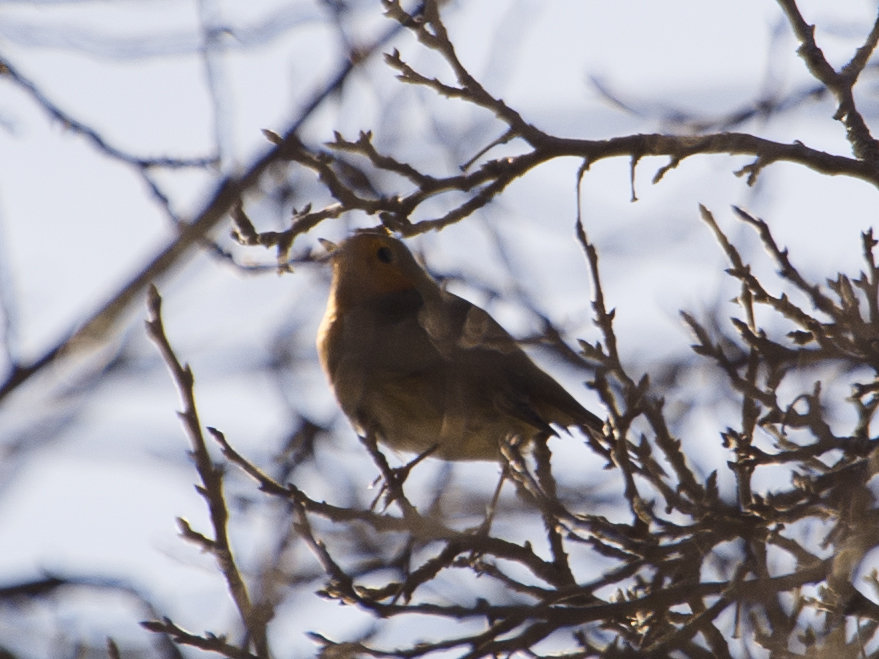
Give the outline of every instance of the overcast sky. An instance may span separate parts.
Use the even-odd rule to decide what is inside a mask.
[[[392,27],[375,1],[356,1],[339,17],[318,1],[123,0],[115,2],[0,2],[0,57],[68,117],[97,132],[109,147],[134,157],[203,158],[221,154],[219,167],[153,170],[149,176],[184,221],[198,212],[224,173],[238,173],[269,147],[261,129],[282,132],[338,69],[347,43],[365,45]],[[140,303],[101,345],[84,347],[16,392],[0,406],[0,445],[10,447],[0,465],[0,585],[35,577],[44,571],[118,579],[143,589],[161,611],[196,628],[223,631],[231,622],[230,606],[213,563],[177,537],[177,516],[206,529],[205,506],[195,493],[173,385],[141,326],[146,312]],[[767,0],[558,0],[470,0],[445,4],[444,16],[463,63],[490,90],[546,132],[598,140],[630,133],[691,130],[695,122],[717,122],[764,99],[793,99],[815,87],[777,5]],[[584,222],[601,255],[608,305],[616,308],[621,351],[638,375],[689,350],[691,339],[676,316],[680,308],[703,314],[735,296],[720,249],[699,219],[698,203],[709,207],[765,275],[774,272],[750,230],[736,224],[729,205],[741,205],[767,220],[799,265],[819,279],[860,268],[860,233],[875,221],[876,191],[860,181],[824,177],[792,164],[773,165],[753,188],[733,173],[749,159],[718,156],[688,159],[655,186],[650,181],[665,159],[645,158],[635,172],[636,203],[632,203],[628,160],[602,161],[587,173],[582,188]],[[49,116],[30,90],[0,77],[0,290],[8,356],[27,363],[68,333],[174,237],[174,225],[136,166],[99,150],[87,137]],[[257,464],[272,460],[298,413],[335,428],[334,443],[321,458],[325,473],[359,474],[364,489],[375,474],[346,422],[339,417],[317,364],[312,340],[326,300],[327,270],[307,264],[291,274],[249,273],[199,250],[160,283],[169,338],[195,371],[201,420],[220,429]],[[526,299],[565,329],[568,339],[599,340],[591,320],[589,271],[574,237],[577,160],[552,161],[511,186],[495,203],[461,224],[411,242],[435,273],[458,276],[453,290],[485,305],[517,336],[538,330],[538,318],[521,310]],[[399,82],[376,54],[306,124],[302,137],[311,145],[372,129],[376,145],[437,175],[451,173],[503,130],[488,113]],[[33,657],[43,652],[23,641],[59,627],[101,645],[107,633],[137,646],[149,641],[136,622],[147,616],[123,597],[116,607],[109,598],[40,612],[0,612],[0,641]],[[849,156],[851,150],[826,98],[767,121],[756,118],[732,128]],[[875,15],[876,2],[799,3],[831,61],[841,65],[860,44]],[[295,617],[277,631],[277,648],[313,649],[303,631],[320,628],[329,615],[342,616],[352,634],[369,619],[303,592]],[[285,173],[276,168],[246,201],[248,213],[263,230],[286,227],[293,202],[272,192]],[[448,69],[404,31],[381,50],[396,48],[419,71],[451,80]],[[245,561],[258,561],[270,514],[258,507],[241,521],[237,537]],[[318,247],[317,237],[336,239],[376,219],[356,216],[325,224],[296,241],[295,255]],[[581,374],[538,353],[536,357],[584,403],[600,411]],[[214,234],[240,265],[274,264],[273,252],[233,245],[227,221]],[[876,120],[876,73],[866,72],[859,101],[868,123]],[[693,459],[708,471],[728,459],[716,445],[692,445]],[[297,203],[326,201],[302,173],[290,177]],[[495,477],[495,465],[460,466],[461,479]],[[333,485],[316,472],[307,483],[318,497],[333,495]],[[231,489],[254,500],[260,495],[240,477]],[[423,212],[440,216],[455,201],[440,199]],[[515,142],[489,154],[517,151]]]

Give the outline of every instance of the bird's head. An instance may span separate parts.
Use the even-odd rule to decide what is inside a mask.
[[[352,304],[387,294],[415,289],[422,290],[424,286],[436,285],[418,264],[404,243],[386,234],[375,231],[364,231],[354,235],[337,245],[322,241],[329,251],[334,271],[333,290],[337,303]]]

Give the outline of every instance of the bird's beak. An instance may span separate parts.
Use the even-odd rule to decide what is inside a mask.
[[[318,238],[318,240],[326,251],[324,255],[317,257],[316,260],[321,261],[330,260],[338,249],[338,245],[326,239],[322,238]]]

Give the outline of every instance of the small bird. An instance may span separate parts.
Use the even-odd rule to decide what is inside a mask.
[[[603,421],[586,409],[528,357],[511,336],[484,310],[442,289],[418,263],[403,242],[377,230],[365,230],[336,245],[327,242],[334,272],[326,311],[318,331],[317,346],[321,364],[342,410],[362,437],[370,433],[393,450],[421,453],[434,449],[433,455],[446,460],[501,460],[500,446],[505,440],[516,435],[524,445],[539,436],[557,435],[552,424],[565,428],[578,426],[595,438],[603,437]]]

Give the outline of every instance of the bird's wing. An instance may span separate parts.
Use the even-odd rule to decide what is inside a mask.
[[[511,354],[521,351],[513,337],[484,310],[453,294],[437,289],[438,295],[425,296],[425,303],[419,313],[419,322],[425,330],[440,353],[446,355],[458,350],[469,350],[478,349],[493,350],[503,354]]]
[[[531,372],[527,380],[529,398],[533,400],[543,416],[552,422],[565,427],[580,426],[603,437],[603,430],[604,422],[597,416],[585,408],[563,387],[551,377],[531,362]]]
[[[486,383],[486,388],[491,391],[497,409],[544,432],[552,432],[550,424],[565,426],[583,426],[593,432],[601,433],[604,424],[598,417],[587,410],[556,381],[536,365],[520,347],[512,336],[484,310],[461,298],[443,291],[442,315],[438,318],[437,305],[425,305],[419,317],[420,323],[433,323],[433,327],[424,327],[440,353],[448,359],[456,361],[462,369],[467,371],[473,381]]]

